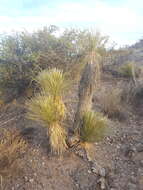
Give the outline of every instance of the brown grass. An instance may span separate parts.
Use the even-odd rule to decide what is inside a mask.
[[[104,88],[102,93],[100,97],[100,102],[104,113],[108,115],[108,117],[116,117],[120,116],[120,114],[122,111],[121,102],[121,98],[122,90],[119,88],[109,87],[111,88],[106,89]]]
[[[16,173],[18,168],[17,161],[17,160],[21,158],[21,157],[25,152],[26,151],[28,146],[26,142],[21,136],[19,131],[15,129],[9,129],[7,130],[3,128],[0,131],[0,176],[3,178],[14,176],[15,176]]]

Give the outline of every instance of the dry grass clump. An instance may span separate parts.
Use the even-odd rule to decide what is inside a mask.
[[[15,176],[16,173],[18,169],[17,161],[26,151],[28,147],[28,146],[25,140],[21,136],[19,131],[15,129],[9,129],[7,130],[3,128],[0,131],[1,132],[0,135],[0,176],[3,178],[8,177]]]
[[[81,129],[80,130],[80,138],[82,142],[95,142],[100,140],[104,138],[106,134],[107,128],[107,118],[102,115],[102,114],[91,111],[88,111],[84,113],[83,118],[83,125]]]
[[[122,98],[121,94],[122,96],[122,90],[119,88],[109,87],[111,88],[106,89],[104,88],[102,93],[100,97],[100,101],[103,112],[109,116],[110,117],[116,117],[120,116],[120,114],[122,111],[121,102]]]
[[[65,119],[66,113],[66,108],[63,101],[62,100],[62,96],[67,88],[67,84],[65,80],[65,76],[64,76],[63,72],[57,69],[50,69],[52,70],[47,70],[40,72],[36,79],[41,88],[41,92],[40,94],[36,94],[35,97],[30,100],[27,101],[26,105],[28,109],[28,117],[33,120],[40,122],[43,126],[47,127],[47,135],[49,136],[51,148],[53,153],[54,152],[60,154],[64,152],[67,148],[66,141],[67,134],[65,130],[62,126],[63,119]]]

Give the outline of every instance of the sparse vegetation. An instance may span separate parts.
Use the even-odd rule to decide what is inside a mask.
[[[8,187],[2,189],[19,188],[32,190],[36,188],[41,189],[46,188],[49,183],[54,190],[59,188],[58,184],[52,185],[53,181],[58,181],[62,189],[64,185],[62,178],[68,176],[67,185],[71,179],[70,172],[66,170],[72,171],[72,180],[81,181],[81,174],[83,180],[90,177],[94,184],[87,185],[87,180],[82,187],[82,182],[78,183],[80,187],[89,189],[101,185],[101,189],[105,189],[112,186],[116,188],[116,180],[119,175],[115,175],[115,184],[108,184],[110,181],[110,171],[114,171],[117,159],[121,161],[116,168],[123,172],[127,164],[122,167],[126,156],[131,156],[134,148],[137,154],[141,154],[142,148],[142,130],[140,126],[142,125],[142,115],[143,83],[140,76],[141,66],[142,62],[135,57],[135,61],[133,58],[134,49],[126,47],[114,50],[105,47],[109,37],[103,36],[98,32],[94,32],[87,30],[66,29],[58,37],[54,34],[59,30],[54,26],[49,27],[30,33],[24,31],[14,34],[4,36],[0,43],[0,111],[1,127],[6,126],[0,129],[0,182],[2,187],[3,179],[8,178]],[[137,166],[135,160],[133,164],[129,164],[129,175],[128,179],[130,179],[130,171],[134,168],[136,172],[141,165],[141,158],[137,156]],[[53,158],[47,151],[49,145],[52,153],[59,155],[63,154],[68,149],[68,154],[62,159]],[[16,183],[14,178],[23,166],[25,167],[22,171],[27,172],[25,176],[18,177]],[[109,176],[106,170],[101,164],[108,161],[107,168],[110,167]],[[86,165],[78,175],[77,166],[84,164]],[[92,173],[92,172],[97,172],[97,184]],[[30,151],[23,157],[28,148],[27,140],[29,144]],[[121,188],[125,184],[125,188],[128,188],[122,179],[121,180]],[[72,182],[68,188],[73,189],[75,184]],[[76,156],[89,160],[84,162]],[[61,180],[56,180],[58,171]],[[74,83],[73,88],[70,88],[70,82]],[[133,144],[136,137],[137,146]],[[93,143],[103,140],[103,143]],[[87,174],[83,178],[83,171]],[[112,136],[114,128],[116,133]],[[50,180],[51,176],[56,179]],[[138,54],[143,52],[135,51]],[[91,165],[87,162],[91,160]],[[49,173],[47,178],[47,168]],[[19,128],[21,132],[16,129],[14,128]],[[116,132],[115,128],[119,126]],[[127,122],[123,121],[127,118]]]

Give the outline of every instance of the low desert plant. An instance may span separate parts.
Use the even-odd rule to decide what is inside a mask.
[[[105,89],[104,87],[103,91],[100,96],[100,102],[103,112],[109,116],[110,117],[118,117],[122,111],[121,102],[121,96],[122,90],[119,88],[109,87],[111,88]]]
[[[1,128],[0,132],[0,176],[4,179],[8,177],[13,177],[16,175],[19,168],[18,167],[17,160],[21,158],[22,156],[26,151],[28,147],[28,145],[21,135],[19,131],[15,129],[7,129]]]
[[[80,129],[80,138],[82,142],[95,142],[100,140],[105,136],[107,128],[107,121],[106,116],[105,118],[102,114],[91,111],[88,111],[84,113],[83,118],[83,123],[81,128]]]

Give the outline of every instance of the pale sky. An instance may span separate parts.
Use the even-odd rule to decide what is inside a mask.
[[[0,33],[4,32],[8,32],[26,29],[26,30],[31,31],[35,30],[44,26],[55,25],[63,28],[67,27],[90,28],[94,28],[99,30],[104,34],[109,35],[111,39],[121,45],[131,44],[143,37],[143,0],[0,0]]]

